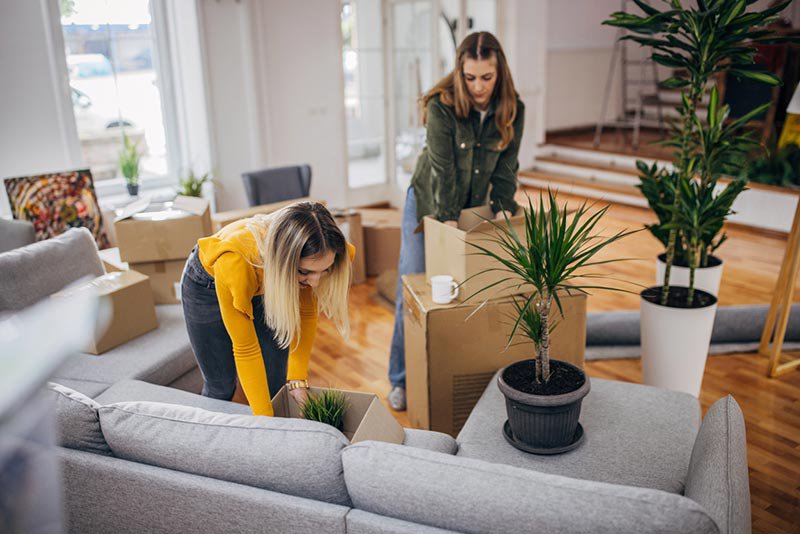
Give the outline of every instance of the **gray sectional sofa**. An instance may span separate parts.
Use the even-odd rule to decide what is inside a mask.
[[[367,441],[351,445],[338,430],[314,422],[252,416],[247,406],[206,398],[174,386],[199,384],[179,308],[160,306],[160,328],[102,356],[76,355],[61,365],[48,391],[60,432],[59,460],[62,470],[69,532],[83,533],[200,532],[344,532],[358,534],[464,532],[636,532],[749,533],[750,509],[744,425],[741,410],[731,397],[718,400],[700,425],[700,404],[689,395],[607,380],[594,380],[581,417],[588,438],[577,450],[555,457],[529,456],[507,445],[500,432],[505,410],[493,379],[456,440],[440,433],[407,429],[404,446]],[[84,239],[71,234],[0,256],[0,308],[19,309],[98,267]],[[59,283],[29,283],[34,273],[60,279]],[[27,304],[21,296],[7,297],[14,288],[30,292]]]

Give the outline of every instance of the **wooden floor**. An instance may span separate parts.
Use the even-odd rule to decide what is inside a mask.
[[[800,523],[800,371],[775,379],[766,378],[766,361],[753,353],[709,357],[700,399],[704,412],[716,400],[728,394],[733,395],[741,405],[746,418],[752,502],[754,532],[798,532]],[[312,358],[309,380],[316,385],[329,385],[346,389],[374,392],[383,398],[390,389],[386,374],[393,323],[393,309],[376,294],[374,280],[353,288],[351,310],[352,336],[345,342],[328,321],[322,322]],[[768,303],[779,269],[785,238],[774,234],[761,234],[736,228],[728,231],[730,237],[719,253],[726,263],[719,299],[721,305]],[[652,285],[655,274],[653,259],[659,251],[659,244],[647,232],[640,232],[603,253],[608,257],[636,257],[642,260],[613,265],[609,270],[619,278],[642,285]],[[641,366],[639,360],[606,360],[586,363],[589,376],[632,382],[641,382]],[[648,210],[615,204],[602,221],[608,233],[623,228],[636,229],[653,218]],[[639,295],[606,292],[592,295],[588,301],[589,311],[638,309]],[[394,413],[402,425],[409,426],[405,413]],[[564,196],[571,203],[582,200]],[[795,301],[800,301],[799,290],[795,295]]]

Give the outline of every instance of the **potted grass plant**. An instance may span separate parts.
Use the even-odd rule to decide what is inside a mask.
[[[316,395],[310,393],[301,407],[302,416],[306,419],[315,421],[330,425],[342,431],[344,423],[344,416],[348,406],[347,398],[343,392],[328,388]]]
[[[791,2],[781,2],[767,9],[747,11],[754,2],[745,0],[700,0],[691,3],[667,0],[662,11],[641,0],[633,0],[642,14],[616,12],[604,23],[631,31],[625,38],[651,48],[653,61],[674,70],[673,75],[661,83],[663,87],[681,90],[681,103],[677,109],[679,116],[665,145],[674,148],[672,171],[639,163],[641,189],[660,221],[649,229],[665,246],[658,284],[641,292],[641,326],[643,379],[645,383],[699,395],[717,304],[716,292],[721,278],[721,261],[712,254],[726,239],[721,230],[736,198],[745,188],[745,181],[735,180],[723,188],[718,181],[723,170],[729,173],[755,143],[742,129],[750,120],[764,113],[768,105],[760,106],[736,120],[729,119],[730,108],[720,104],[716,85],[707,95],[709,84],[722,73],[771,85],[780,84],[778,77],[755,66],[756,44],[784,40],[765,27]],[[698,286],[697,271],[719,266],[711,281]],[[684,278],[677,284],[671,279],[677,265],[685,267]],[[701,119],[698,109],[707,96],[708,112],[705,120]]]
[[[495,236],[486,239],[499,245],[499,250],[492,250],[479,243],[473,243],[477,253],[493,258],[498,266],[488,270],[504,272],[507,276],[479,291],[475,295],[501,284],[530,285],[533,289],[530,295],[515,298],[516,309],[513,328],[509,337],[509,346],[519,330],[526,342],[533,342],[536,353],[534,358],[516,362],[502,369],[497,383],[506,399],[508,418],[504,431],[507,441],[521,450],[541,454],[561,453],[577,447],[583,439],[583,431],[579,423],[582,400],[590,391],[590,380],[583,370],[567,362],[550,357],[550,334],[557,325],[557,318],[562,311],[560,299],[562,295],[598,289],[621,289],[600,285],[598,280],[612,278],[606,274],[585,271],[617,260],[600,260],[595,257],[603,248],[634,232],[623,231],[607,237],[594,231],[609,206],[593,211],[584,203],[572,214],[565,204],[560,207],[552,191],[547,191],[547,198],[540,193],[537,213],[530,198],[524,218],[525,236],[520,236],[507,217],[504,223],[491,221],[497,231]]]
[[[141,153],[139,151],[138,144],[131,141],[127,134],[123,132],[123,147],[119,157],[119,164],[120,170],[125,180],[127,189],[130,196],[137,196],[139,184],[140,166]]]

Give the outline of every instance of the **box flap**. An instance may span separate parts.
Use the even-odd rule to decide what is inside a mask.
[[[177,209],[185,211],[195,215],[202,215],[209,207],[209,201],[203,198],[179,195],[175,199],[172,204],[173,209]]]
[[[462,210],[458,223],[458,227],[467,233],[476,232],[497,231],[491,221],[494,221],[494,214],[489,206],[481,206],[479,207]],[[514,226],[524,221],[524,214],[521,208],[516,215],[508,219]],[[496,221],[505,225],[505,219]]]
[[[405,433],[403,429],[392,415],[387,409],[378,399],[375,395],[371,395],[372,399],[357,429],[351,439],[352,443],[369,440],[380,441],[397,444],[402,444],[405,439]]]
[[[114,222],[117,222],[131,217],[136,214],[141,212],[148,208],[150,202],[150,198],[143,198],[138,200],[137,200],[118,210]]]

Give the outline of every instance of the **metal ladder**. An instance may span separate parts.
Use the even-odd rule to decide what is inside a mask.
[[[633,129],[632,148],[638,151],[640,132],[642,125],[657,127],[664,133],[664,119],[658,79],[657,66],[649,56],[639,59],[629,59],[627,48],[628,41],[620,40],[628,33],[623,29],[619,29],[615,37],[615,42],[608,74],[600,117],[596,127],[593,143],[594,149],[599,147],[604,128]],[[615,119],[607,121],[607,113],[612,94],[612,87],[618,60],[621,66],[620,101],[620,115]],[[655,105],[657,110],[657,120],[651,120],[643,116],[643,108],[647,105]],[[625,12],[631,0],[621,0],[621,10]],[[629,67],[639,67],[637,77],[631,77]]]

